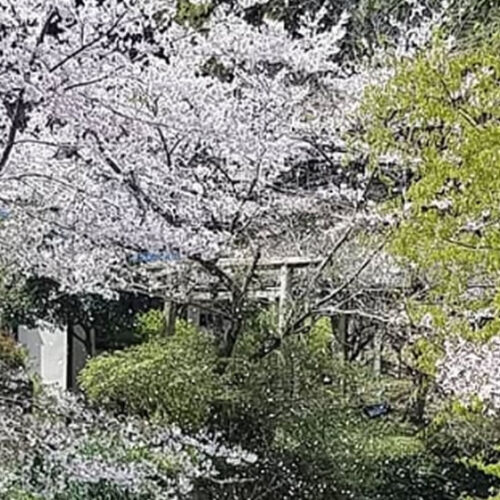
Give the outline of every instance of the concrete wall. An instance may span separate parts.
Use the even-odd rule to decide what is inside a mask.
[[[67,338],[66,329],[51,324],[44,321],[39,321],[35,328],[29,328],[21,325],[18,330],[18,339],[20,343],[26,347],[29,357],[28,365],[32,372],[40,376],[43,383],[56,385],[64,389],[67,387]]]

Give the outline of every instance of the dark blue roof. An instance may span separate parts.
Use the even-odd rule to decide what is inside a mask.
[[[144,252],[134,255],[131,259],[131,263],[139,263],[164,262],[168,262],[177,261],[181,258],[178,252],[173,251],[171,252]]]

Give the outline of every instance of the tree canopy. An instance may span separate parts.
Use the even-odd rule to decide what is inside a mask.
[[[0,335],[0,499],[249,499],[300,498],[373,500],[487,498],[499,487],[500,336],[500,177],[497,172],[500,143],[500,67],[499,8],[486,0],[211,0],[19,0],[0,0],[0,325],[12,336]],[[84,399],[54,394],[28,374],[26,353],[13,341],[16,326],[43,318],[69,324],[68,341],[78,340],[92,355],[104,347],[115,349],[89,360],[77,380]]]
[[[368,129],[369,141],[376,155],[382,152],[396,155],[401,162],[412,165],[413,181],[402,198],[386,209],[401,211],[400,222],[392,244],[393,250],[422,271],[430,291],[422,303],[418,303],[417,319],[432,318],[434,325],[448,339],[458,335],[470,339],[487,340],[498,333],[499,221],[498,203],[500,194],[498,166],[500,128],[498,117],[500,61],[497,56],[498,38],[494,38],[480,45],[450,53],[439,40],[432,50],[401,66],[382,92],[373,91],[366,103],[371,120]],[[461,358],[469,363],[473,360],[459,349],[447,357],[449,370]],[[459,368],[453,371],[456,384],[467,385]],[[466,366],[470,384],[477,380],[473,366]],[[485,359],[479,356],[476,360],[478,370]],[[490,383],[496,385],[496,378],[491,371]]]
[[[229,249],[244,252],[248,247],[275,245],[274,232],[286,230],[286,220],[298,213],[322,220],[330,212],[324,198],[331,196],[349,202],[356,198],[356,189],[343,189],[329,182],[310,187],[299,185],[288,175],[296,164],[318,156],[314,144],[336,146],[345,115],[354,105],[352,98],[373,75],[363,74],[343,75],[335,58],[345,31],[346,16],[326,32],[319,29],[316,17],[305,17],[299,37],[292,37],[280,23],[267,18],[258,28],[246,22],[240,14],[221,5],[214,10],[201,31],[175,21],[175,2],[70,2],[53,5],[38,2],[2,5],[2,51],[3,137],[0,169],[3,205],[9,212],[2,225],[2,256],[19,266],[78,288],[104,287],[125,281],[126,258],[145,251],[181,255],[217,256]]]

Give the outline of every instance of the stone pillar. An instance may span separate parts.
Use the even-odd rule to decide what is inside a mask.
[[[187,320],[194,325],[199,329],[201,325],[201,313],[199,308],[198,307],[190,306],[188,304],[186,313],[187,317]]]
[[[175,332],[175,325],[177,314],[177,304],[170,300],[166,299],[164,305],[165,329],[165,333],[164,331],[165,336],[173,336]]]

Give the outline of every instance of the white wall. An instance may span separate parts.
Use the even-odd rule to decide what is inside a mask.
[[[41,378],[42,382],[48,384],[54,384],[66,390],[67,382],[67,337],[65,329],[40,320],[35,328],[29,328],[21,325],[18,330],[18,339],[20,343],[26,347],[29,357],[28,367]]]

